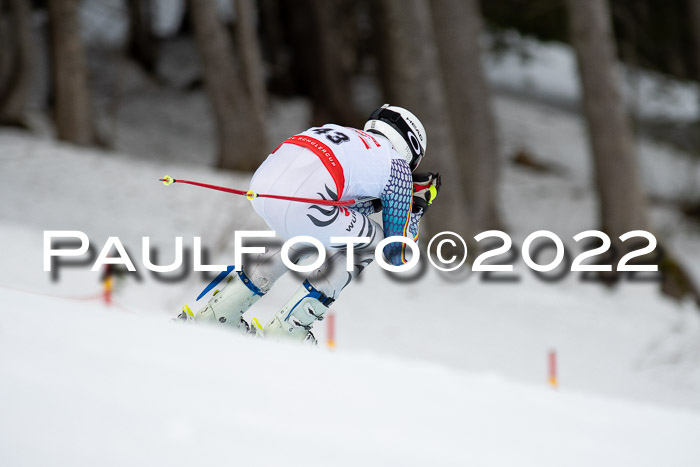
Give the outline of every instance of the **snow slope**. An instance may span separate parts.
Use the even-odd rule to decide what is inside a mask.
[[[34,297],[15,292],[0,291],[3,307],[0,311],[0,465],[14,466],[67,465],[243,465],[250,466],[465,465],[494,466],[532,465],[545,466],[696,466],[700,460],[700,415],[580,394],[559,393],[494,376],[470,374],[433,363],[423,363],[366,352],[335,352],[253,341],[218,330],[172,325],[159,320],[105,311],[101,306]]]
[[[561,391],[575,390],[700,410],[700,316],[691,304],[677,305],[659,296],[656,284],[626,283],[614,291],[583,282],[573,273],[558,283],[540,281],[520,261],[515,263],[517,282],[486,283],[469,274],[445,277],[430,270],[420,280],[401,284],[375,266],[368,268],[358,282],[351,285],[336,304],[338,345],[343,349],[375,352],[443,364],[474,372],[490,372],[534,384],[546,383],[546,355],[551,348],[559,351]],[[218,172],[205,168],[134,160],[119,154],[73,148],[6,132],[1,137],[3,170],[0,174],[0,190],[13,202],[0,204],[0,285],[65,296],[83,296],[100,292],[99,273],[91,273],[88,266],[61,270],[59,283],[52,283],[42,269],[42,230],[85,230],[98,252],[109,236],[119,236],[139,268],[142,236],[150,236],[152,244],[162,249],[162,264],[172,260],[175,235],[183,236],[185,245],[191,245],[193,235],[200,235],[213,252],[212,263],[231,264],[232,231],[265,228],[243,198],[187,186],[165,187],[156,180],[164,173],[236,187],[247,187],[248,176]],[[545,177],[506,167],[503,189],[504,206],[516,246],[533,230],[549,228],[565,239],[594,225],[593,195],[575,180],[553,176]],[[115,299],[120,306],[135,313],[170,318],[186,303],[197,309],[194,299],[206,283],[198,274],[176,283],[159,283],[141,267],[143,282],[128,278],[118,284]],[[248,313],[265,323],[298,287],[299,279],[288,275]],[[676,219],[672,239],[686,239],[690,258],[700,258],[700,245],[691,228]],[[326,329],[321,325],[315,332],[323,340]],[[530,110],[531,129],[539,114]],[[656,213],[671,217],[675,214],[664,211]]]
[[[115,123],[117,152],[83,149],[0,128],[0,370],[0,465],[96,465],[208,463],[246,459],[248,464],[403,465],[699,465],[696,443],[700,402],[700,315],[691,303],[676,304],[660,296],[657,284],[628,282],[613,290],[581,281],[576,274],[551,283],[539,279],[516,260],[514,281],[489,283],[470,273],[445,276],[430,270],[418,280],[401,283],[373,266],[345,291],[332,310],[337,315],[336,353],[246,341],[205,329],[185,329],[164,325],[183,305],[200,306],[193,301],[206,282],[197,274],[167,285],[144,273],[142,283],[131,277],[117,283],[114,306],[108,311],[96,303],[44,297],[35,294],[80,298],[100,293],[99,275],[86,266],[63,270],[56,284],[42,270],[42,231],[62,229],[86,231],[98,252],[108,236],[119,236],[139,267],[142,235],[162,251],[161,264],[173,260],[174,236],[182,236],[187,247],[197,234],[213,252],[211,262],[231,264],[232,231],[265,228],[243,198],[186,186],[164,187],[156,180],[164,174],[245,189],[250,175],[223,172],[205,167],[212,159],[210,130],[201,94],[173,100],[173,90],[132,87]],[[508,232],[517,246],[533,230],[548,229],[558,234],[574,254],[579,251],[570,236],[598,226],[585,133],[581,119],[572,112],[499,94],[494,97],[503,171],[498,196]],[[639,137],[637,141],[646,189],[654,196],[671,201],[700,196],[700,165],[679,152]],[[700,280],[700,229],[667,204],[651,206],[656,235],[672,246],[695,277]],[[306,127],[309,106],[303,101],[274,102],[269,125],[271,143]],[[264,323],[299,286],[299,278],[288,275],[248,313]],[[567,50],[538,51],[535,69],[569,70],[557,78],[563,98],[572,99]],[[508,163],[520,149],[561,170],[544,175]],[[551,348],[558,351],[560,384],[557,393],[546,386],[546,357]],[[492,70],[492,79],[523,76],[512,61]],[[325,326],[314,329],[323,342]],[[661,108],[675,108],[669,99]]]
[[[519,263],[516,267],[520,283],[482,283],[475,278],[449,281],[433,273],[408,285],[398,285],[376,268],[369,268],[360,282],[347,289],[337,304],[339,345],[439,361],[470,371],[492,371],[529,382],[544,382],[545,355],[550,348],[559,348],[563,387],[700,409],[700,327],[696,311],[689,304],[678,306],[656,295],[654,284],[626,284],[614,293],[595,285],[581,283],[574,274],[555,284],[539,281]],[[166,163],[162,158],[170,153],[142,155],[81,149],[3,129],[0,133],[0,197],[12,201],[0,204],[0,265],[0,284],[70,295],[91,293],[99,287],[98,276],[84,269],[63,270],[59,285],[51,284],[41,269],[42,230],[68,229],[86,231],[99,251],[107,236],[120,236],[138,264],[141,237],[147,235],[162,250],[163,262],[171,260],[175,236],[183,236],[186,246],[196,234],[216,253],[211,260],[230,264],[233,230],[266,228],[242,198],[187,186],[164,187],[156,180],[164,174],[241,188],[247,187],[249,175],[219,172],[179,158]],[[517,246],[534,230],[549,229],[561,236],[576,251],[570,236],[597,226],[591,170],[582,122],[575,114],[498,95],[494,100],[504,165],[499,197],[507,228]],[[647,189],[654,195],[675,198],[692,195],[700,186],[700,167],[678,152],[645,140],[638,140]],[[156,282],[146,275],[143,284],[127,278],[116,295],[123,306],[171,317],[184,303],[196,306],[193,300],[203,286],[202,278],[193,276],[175,286]],[[700,230],[666,207],[652,210],[657,236],[681,252],[686,266],[700,279]],[[153,118],[144,110],[128,114],[130,136],[143,125],[154,135],[167,135],[168,146],[195,146],[201,142],[170,127],[168,118]],[[522,148],[534,154],[538,159],[562,168],[561,173],[545,176],[506,164],[510,155]],[[289,276],[252,310],[263,322],[287,299],[298,283]],[[303,127],[304,113],[295,102],[284,112],[273,112],[282,122],[274,130],[290,132]],[[190,115],[189,100],[179,100],[184,109],[154,107],[174,115]],[[160,122],[163,128],[148,126]]]

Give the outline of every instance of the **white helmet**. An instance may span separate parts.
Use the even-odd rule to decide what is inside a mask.
[[[401,107],[386,104],[372,112],[364,127],[364,131],[379,134],[387,138],[397,152],[409,163],[411,170],[415,170],[423,157],[427,146],[427,138],[424,127],[415,115],[409,111]]]

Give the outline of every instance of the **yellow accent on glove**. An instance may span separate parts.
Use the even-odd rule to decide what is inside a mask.
[[[434,199],[436,198],[438,191],[435,185],[430,185],[429,190],[431,196],[427,204],[430,205],[431,205]]]

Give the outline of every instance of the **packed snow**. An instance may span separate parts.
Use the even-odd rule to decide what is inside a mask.
[[[0,463],[10,466],[59,465],[245,465],[354,466],[361,465],[600,466],[695,466],[700,458],[700,414],[517,383],[498,375],[461,372],[444,365],[356,350],[333,352],[256,341],[217,330],[169,324],[161,319],[132,316],[96,306],[3,291],[0,327]]]
[[[208,282],[199,273],[165,284],[140,267],[141,238],[146,235],[161,252],[160,264],[172,261],[176,235],[190,248],[193,236],[201,236],[213,263],[231,264],[234,230],[265,229],[244,198],[187,186],[164,187],[158,180],[163,174],[245,189],[251,175],[214,171],[210,120],[201,90],[189,93],[154,86],[125,64],[124,99],[116,115],[100,118],[101,127],[111,128],[115,151],[79,148],[17,131],[0,128],[0,280],[0,465],[123,465],[240,463],[244,465],[600,465],[694,466],[700,464],[700,314],[692,303],[676,303],[660,295],[656,283],[627,281],[613,289],[582,281],[580,275],[569,274],[557,281],[543,281],[516,259],[513,281],[488,282],[465,269],[448,277],[429,268],[420,279],[404,282],[372,265],[334,304],[336,351],[276,345],[205,328],[177,326],[168,322],[185,303],[197,310],[196,296]],[[585,130],[578,114],[499,91],[494,98],[503,171],[498,196],[506,227],[517,248],[530,232],[547,228],[560,236],[574,255],[580,251],[571,236],[598,227]],[[111,307],[100,303],[100,273],[89,272],[90,264],[61,269],[57,283],[41,268],[44,230],[86,231],[97,253],[110,235],[121,238],[142,276],[118,279]],[[654,197],[676,201],[700,196],[700,164],[681,152],[643,138],[637,140],[645,186]],[[651,206],[656,235],[674,249],[696,280],[700,280],[700,229],[668,204]],[[535,67],[561,69],[556,82],[566,100],[573,95],[571,50],[539,45],[531,62],[487,60],[491,80],[503,88]],[[310,111],[304,100],[274,100],[269,114],[270,145],[305,128]],[[300,278],[288,275],[246,315],[265,323],[294,292]],[[510,163],[513,155],[523,150],[557,170],[544,175]],[[555,349],[559,360],[558,390],[547,386],[547,355]],[[671,83],[687,105],[692,89]],[[326,337],[325,321],[314,329],[322,344]],[[97,108],[109,108],[109,101],[97,95]],[[179,62],[170,56],[162,66],[175,68]],[[658,108],[676,108],[662,96]],[[531,80],[543,89],[558,90],[537,79]],[[690,107],[678,119],[696,113]]]

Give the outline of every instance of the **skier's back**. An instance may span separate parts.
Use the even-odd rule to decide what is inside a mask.
[[[253,208],[280,237],[287,239],[297,236],[310,236],[319,240],[331,253],[323,266],[310,274],[302,286],[266,326],[264,332],[266,336],[304,340],[315,340],[310,331],[314,321],[321,319],[343,288],[373,260],[375,247],[386,236],[405,236],[417,240],[419,221],[439,189],[439,174],[411,174],[425,154],[426,142],[425,130],[415,115],[403,108],[386,105],[373,112],[363,130],[354,129],[331,124],[315,127],[287,139],[264,161],[252,178],[250,188],[254,192],[277,193],[292,197],[339,201],[365,199],[347,207],[320,205],[279,199],[257,198],[253,200]],[[228,285],[219,292],[192,318],[196,321],[218,323],[247,331],[249,326],[242,316],[287,270],[277,248],[270,248],[251,264],[228,280]],[[368,241],[355,245],[354,271],[346,271],[346,244],[332,243],[330,237],[369,237]],[[393,242],[384,247],[384,256],[392,265],[400,265],[406,262],[404,242]],[[303,244],[297,244],[289,253],[290,260],[296,264],[310,254]],[[367,216],[382,211],[382,226]]]

